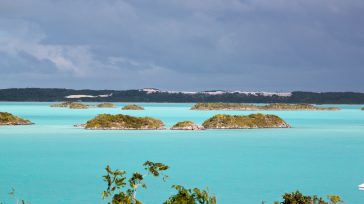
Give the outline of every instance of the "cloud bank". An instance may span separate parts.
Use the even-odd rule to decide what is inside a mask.
[[[364,17],[364,2],[359,0],[253,0],[206,0],[202,1],[170,0],[143,1],[139,0],[66,0],[62,1],[42,0],[2,0],[0,6],[0,88],[17,87],[56,87],[106,89],[125,89],[147,87],[156,87],[164,89],[187,90],[225,89],[284,91],[297,90],[328,91],[364,91],[361,77],[364,73],[364,28],[362,24]]]

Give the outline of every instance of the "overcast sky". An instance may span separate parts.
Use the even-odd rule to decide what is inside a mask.
[[[364,0],[358,0],[142,0],[0,0],[0,88],[19,87],[44,87],[106,89],[129,89],[147,87],[154,87],[166,90],[208,90],[212,89],[285,91],[298,90],[321,91],[364,91]]]

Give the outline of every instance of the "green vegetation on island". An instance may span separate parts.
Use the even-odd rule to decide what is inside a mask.
[[[149,117],[135,117],[127,115],[119,114],[115,115],[105,114],[101,114],[96,117],[95,118],[90,120],[85,124],[85,128],[88,129],[112,130],[156,130],[163,129],[164,125],[162,121],[160,120]]]
[[[279,117],[275,115],[266,114],[262,114],[258,113],[259,114],[253,114],[245,116],[235,115],[231,115],[219,114],[212,117],[205,121],[202,125],[207,129],[241,129],[264,128],[288,128],[291,126],[284,121],[284,120]]]
[[[219,114],[212,117],[206,120],[202,125],[198,125],[191,121],[185,121],[179,122],[172,126],[170,130],[193,130],[216,129],[242,129],[265,128],[288,128],[291,126],[279,117],[275,115],[265,114],[258,113],[245,116],[235,115],[231,115]],[[86,129],[115,130],[159,130],[164,129],[164,123],[160,120],[154,118],[148,117],[137,117],[121,114],[114,115],[108,114],[101,114],[96,117],[86,122],[86,124],[78,125],[74,125],[77,127],[83,127]]]
[[[55,107],[64,108],[68,108],[69,107],[71,103],[74,103],[72,102],[65,102],[58,104],[53,104],[49,106],[51,107]]]
[[[111,103],[103,103],[99,104],[95,107],[102,108],[114,108],[115,106],[115,104]]]
[[[52,107],[67,108],[74,109],[86,109],[90,107],[89,105],[86,105],[82,103],[76,102],[64,102],[60,104],[53,104],[49,106]]]
[[[220,103],[198,103],[194,105],[191,109],[192,110],[244,110],[248,111],[265,110],[339,110],[339,108],[333,107],[321,107],[315,106],[311,104],[294,104],[280,103],[276,103],[265,105],[246,104],[240,103],[222,103],[218,102]]]
[[[144,108],[135,104],[129,104],[131,105],[127,105],[122,108],[122,110],[144,110]]]
[[[18,117],[6,112],[0,112],[0,125],[29,125],[34,124],[31,121]]]
[[[205,128],[202,126],[198,125],[191,121],[181,121],[183,122],[179,122],[174,125],[173,125],[171,129],[174,130],[202,130]]]
[[[71,109],[87,109],[91,106],[80,103],[77,103],[76,102],[72,103],[69,107]]]

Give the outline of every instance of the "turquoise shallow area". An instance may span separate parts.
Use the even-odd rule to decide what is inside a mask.
[[[130,172],[142,170],[141,164],[147,160],[158,161],[170,165],[169,180],[165,183],[156,179],[148,179],[149,188],[137,193],[146,204],[160,204],[174,191],[169,187],[173,184],[180,184],[190,187],[207,187],[217,195],[219,204],[243,203],[250,204],[260,204],[263,199],[269,204],[278,199],[283,193],[299,189],[305,193],[313,193],[323,196],[330,194],[340,194],[348,204],[364,204],[364,191],[359,191],[357,186],[364,182],[364,112],[359,109],[363,106],[341,105],[341,111],[265,111],[280,116],[294,127],[290,129],[221,130],[193,131],[195,132],[165,130],[161,131],[96,131],[74,128],[73,125],[83,123],[100,113],[121,113],[139,116],[152,116],[160,119],[169,127],[180,120],[192,120],[198,123],[217,113],[225,113],[245,115],[254,112],[246,111],[193,111],[189,109],[192,104],[138,104],[146,107],[145,111],[124,111],[120,109],[124,104],[118,103],[118,108],[75,110],[48,107],[50,103],[21,103],[1,102],[0,111],[6,111],[31,120],[36,124],[32,126],[0,127],[0,201],[7,203],[15,203],[7,194],[13,186],[19,196],[36,204],[63,203],[71,204],[90,203],[104,203],[101,198],[101,192],[105,187],[101,177],[104,173],[104,168],[108,163],[111,167],[124,169]]]

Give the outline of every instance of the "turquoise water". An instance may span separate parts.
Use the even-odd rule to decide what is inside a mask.
[[[73,125],[83,123],[100,113],[121,113],[139,116],[152,116],[160,119],[169,127],[178,121],[191,120],[200,123],[216,113],[245,114],[254,113],[249,111],[189,111],[191,104],[139,104],[145,107],[146,111],[124,111],[119,108],[126,104],[118,103],[118,108],[75,110],[48,107],[49,103],[19,103],[1,102],[0,111],[6,111],[31,120],[37,124],[30,126],[0,127],[0,201],[7,203],[15,203],[7,194],[13,186],[18,196],[27,200],[34,204],[63,203],[71,204],[90,203],[105,203],[101,198],[101,191],[106,187],[101,177],[104,173],[104,167],[109,164],[112,168],[120,168],[130,172],[143,170],[141,164],[147,160],[162,162],[172,166],[168,173],[170,178],[165,183],[158,179],[148,179],[149,189],[138,192],[139,198],[147,204],[161,203],[174,192],[169,186],[176,184],[181,184],[187,187],[206,187],[217,196],[219,204],[243,203],[250,204],[260,204],[263,199],[269,203],[278,200],[284,192],[294,191],[298,189],[308,194],[314,193],[324,197],[328,194],[340,194],[348,204],[364,204],[364,191],[359,191],[357,186],[364,182],[364,111],[359,110],[361,106],[341,105],[342,111],[265,111],[280,116],[294,127],[290,129],[222,130],[192,131],[96,131],[74,128]]]

